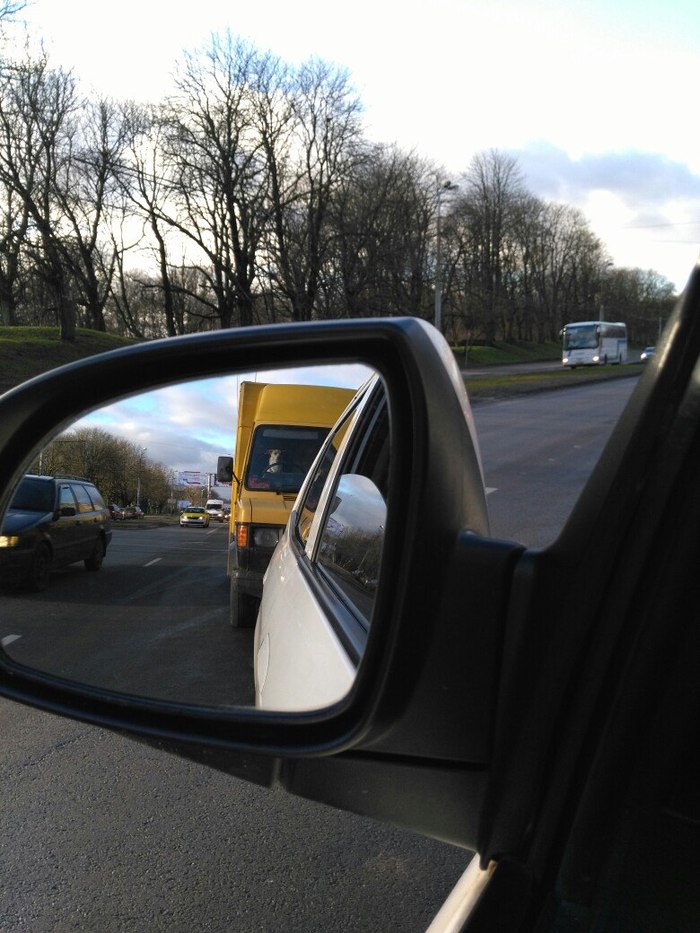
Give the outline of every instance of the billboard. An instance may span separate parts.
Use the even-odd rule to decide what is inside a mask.
[[[178,478],[176,483],[180,486],[203,486],[207,484],[203,479],[200,471],[182,471],[177,474]]]

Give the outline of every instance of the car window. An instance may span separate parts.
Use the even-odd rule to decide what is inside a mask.
[[[77,513],[77,505],[71,486],[67,484],[62,484],[59,489],[59,509],[68,508],[75,509]]]
[[[357,410],[355,406],[342,420],[331,434],[326,443],[322,456],[317,465],[298,511],[295,533],[299,541],[304,545],[306,544],[325,484],[336,456],[349,427],[357,417]]]
[[[89,487],[85,487],[88,494],[92,502],[94,509],[99,510],[106,510],[106,505],[98,490],[93,486]]]
[[[367,623],[371,617],[377,587],[385,527],[390,445],[388,412],[384,392],[377,391],[369,406],[350,413],[335,431],[318,464],[299,513],[296,531],[300,542],[306,543],[324,486],[347,431],[352,428],[347,447],[343,454],[343,464],[334,480],[334,487],[326,499],[326,509],[314,548],[312,566],[337,596]]]
[[[72,489],[78,504],[78,513],[85,513],[94,511],[94,506],[86,488],[80,484],[73,484]]]
[[[11,506],[12,509],[21,510],[45,512],[53,511],[54,505],[54,487],[51,481],[29,477],[25,477],[20,484],[13,498]]]
[[[339,474],[320,533],[316,558],[318,566],[343,596],[368,622],[371,617],[378,582],[386,519],[390,443],[388,409],[382,393],[364,416],[365,430],[359,430],[353,439],[342,470]]]

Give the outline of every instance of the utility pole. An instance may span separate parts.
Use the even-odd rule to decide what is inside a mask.
[[[435,300],[434,323],[435,327],[442,332],[442,283],[441,226],[441,207],[443,193],[456,190],[459,186],[450,181],[446,181],[438,186],[437,199],[436,236],[436,262],[435,285]]]

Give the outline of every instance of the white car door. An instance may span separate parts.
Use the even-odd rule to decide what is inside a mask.
[[[388,473],[389,431],[385,397],[380,381],[373,380],[334,428],[302,487],[291,519],[267,570],[256,628],[254,650],[256,706],[269,709],[298,710],[320,708],[342,699],[351,688],[367,634],[377,582],[386,513],[386,484]]]

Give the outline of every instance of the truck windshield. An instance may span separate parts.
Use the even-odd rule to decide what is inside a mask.
[[[253,490],[272,490],[280,492],[298,492],[311,465],[328,433],[328,429],[319,427],[272,425],[261,425],[255,430],[249,464],[244,483],[247,488]]]

